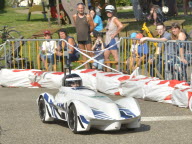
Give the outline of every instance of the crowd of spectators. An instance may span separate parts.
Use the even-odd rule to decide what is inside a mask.
[[[61,29],[59,32],[60,40],[57,45],[52,41],[44,41],[42,47],[40,57],[44,64],[45,69],[48,69],[47,63],[50,62],[53,66],[53,70],[56,70],[56,62],[54,59],[61,61],[62,60],[67,64],[66,58],[63,57],[63,53],[69,48],[69,63],[71,62],[78,61],[80,54],[77,50],[72,47],[73,46],[77,48],[82,52],[85,53],[91,57],[95,57],[95,59],[100,63],[94,62],[91,68],[96,69],[103,70],[103,66],[98,63],[104,64],[105,61],[109,61],[110,54],[112,54],[114,61],[119,62],[118,53],[118,49],[120,45],[116,43],[119,41],[119,33],[123,30],[123,25],[120,21],[115,15],[115,7],[112,5],[107,5],[105,8],[107,18],[106,27],[103,26],[103,18],[101,17],[101,13],[102,7],[96,1],[95,7],[89,6],[89,14],[85,13],[85,6],[82,2],[77,4],[77,13],[73,15],[77,36],[77,44],[74,38],[68,35],[66,29]],[[171,32],[166,31],[166,26],[162,23],[157,23],[156,18],[157,14],[153,14],[160,8],[152,4],[151,7],[151,12],[149,16],[154,18],[154,22],[156,26],[156,30],[158,34],[157,38],[146,37],[139,33],[133,33],[129,36],[133,39],[131,44],[130,55],[127,59],[127,65],[128,69],[132,71],[137,68],[141,66],[141,63],[145,63],[146,69],[148,69],[151,76],[155,76],[154,67],[161,73],[164,73],[163,66],[165,63],[165,59],[170,62],[168,64],[168,69],[172,72],[175,68],[175,64],[179,64],[183,74],[183,79],[187,79],[186,76],[187,76],[186,69],[187,65],[191,60],[191,56],[186,54],[187,45],[184,43],[175,43],[166,47],[168,49],[164,49],[164,42],[168,40],[173,40],[186,41],[187,37],[186,33],[182,31],[181,26],[177,23],[173,23],[171,27]],[[150,49],[147,44],[147,41],[158,41],[155,52],[150,54]],[[48,31],[44,31],[45,39],[51,39],[51,35]],[[86,61],[88,57],[82,56],[84,61]],[[89,68],[89,64],[85,64],[85,69]],[[105,41],[103,35],[103,31],[105,31]],[[70,45],[66,44],[63,39],[67,41]],[[116,64],[116,69],[119,69],[117,62]],[[92,38],[92,37],[95,37],[94,42]],[[105,64],[109,66],[109,63]],[[109,69],[106,71],[110,71]]]
[[[127,60],[127,63],[129,70],[133,71],[142,64],[141,63],[142,61],[145,66],[146,70],[148,70],[150,74],[150,76],[157,76],[155,70],[154,72],[154,68],[156,68],[158,72],[164,76],[165,76],[165,72],[170,71],[168,72],[172,73],[172,78],[174,78],[174,72],[177,71],[179,81],[180,80],[187,80],[187,65],[190,64],[191,60],[191,53],[190,46],[184,41],[187,41],[187,35],[181,28],[180,24],[175,22],[176,23],[172,23],[170,32],[166,31],[166,26],[162,23],[157,23],[156,28],[158,35],[156,38],[150,37],[146,37],[138,36],[136,36],[141,34],[139,33],[132,33],[130,37],[130,38],[134,39],[132,41],[132,45],[130,51],[131,52],[130,56]],[[149,54],[149,50],[150,50],[147,46],[143,46],[141,52],[141,45],[146,45],[147,40],[149,43],[149,41],[153,42],[153,44],[158,41],[158,43],[154,52],[150,52],[150,56]],[[164,42],[168,41],[169,40],[174,40],[170,42],[165,46]],[[167,64],[167,68],[165,68],[165,64]],[[133,38],[136,38],[140,40],[136,40]]]
[[[78,51],[64,42],[66,41],[71,45],[77,48],[82,52],[92,57],[97,54],[102,50],[106,49],[102,54],[95,58],[97,61],[98,59],[100,63],[104,63],[104,61],[109,61],[109,57],[111,53],[117,63],[118,61],[118,52],[119,44],[115,44],[118,42],[119,38],[119,34],[123,27],[122,23],[119,20],[115,15],[115,7],[112,5],[108,5],[105,7],[105,11],[107,16],[107,24],[105,28],[103,26],[103,19],[101,16],[101,12],[102,8],[99,3],[95,0],[95,8],[90,5],[89,6],[89,13],[85,13],[85,5],[82,3],[78,3],[77,6],[77,13],[73,15],[73,18],[76,30],[77,36],[77,45],[73,37],[70,37],[67,33],[66,29],[60,29],[58,33],[59,33],[60,40],[58,43],[58,45],[54,46],[54,47],[49,57],[47,56],[43,58],[42,59],[44,63],[44,70],[48,70],[47,62],[53,65],[53,70],[56,70],[56,60],[58,61],[62,61],[66,63],[67,63],[66,59],[67,58],[63,56],[65,51],[69,48],[69,63],[72,62],[77,61],[79,58],[79,53]],[[104,69],[103,68],[103,67],[95,62],[92,64],[92,68],[96,68],[100,70]],[[49,51],[47,46],[47,50],[41,49],[41,53],[48,55]],[[101,31],[105,31],[106,33],[105,38],[105,42],[103,39],[103,32]],[[87,57],[83,56],[82,55],[83,61],[87,61]],[[90,67],[87,63],[85,66],[86,69]],[[93,37],[97,40],[92,41],[92,37]],[[116,64],[116,69],[118,69],[118,64]],[[45,33],[45,39],[47,35]],[[51,39],[51,37],[48,38]]]

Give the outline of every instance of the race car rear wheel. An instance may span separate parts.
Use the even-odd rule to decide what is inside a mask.
[[[39,108],[39,115],[42,122],[45,123],[46,121],[45,122],[46,111],[46,107],[44,99],[41,97],[39,100],[38,104]]]
[[[77,133],[77,112],[75,107],[73,103],[69,108],[68,115],[68,124],[69,128],[74,132],[72,133]]]

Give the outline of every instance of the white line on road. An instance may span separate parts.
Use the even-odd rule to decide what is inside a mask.
[[[145,122],[150,121],[171,121],[186,120],[192,120],[192,116],[161,116],[159,117],[141,117],[141,121]]]

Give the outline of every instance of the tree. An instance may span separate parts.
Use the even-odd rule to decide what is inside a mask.
[[[0,0],[0,10],[4,10],[5,6],[5,0]]]

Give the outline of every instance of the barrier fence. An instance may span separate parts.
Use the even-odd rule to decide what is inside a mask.
[[[140,67],[140,74],[154,77],[158,77],[161,79],[169,80],[173,79],[190,81],[190,75],[192,71],[192,42],[190,41],[180,41],[172,40],[164,42],[160,41],[152,41],[154,40],[147,41],[144,43],[142,45],[138,39],[122,38],[121,41],[121,48],[119,49],[120,65],[120,71],[125,71],[129,74],[131,74],[136,67]]]
[[[130,74],[138,67],[141,74],[154,77],[158,77],[161,79],[171,80],[169,79],[185,80],[190,81],[190,75],[192,71],[192,66],[191,68],[192,60],[192,41],[169,41],[165,42],[157,41],[146,41],[145,43],[141,44],[138,39],[134,39],[123,37],[118,43],[120,42],[119,55],[119,61],[115,62],[112,58],[110,62],[100,63],[105,67],[114,71],[118,72],[122,72]],[[64,52],[62,48],[63,56],[59,57],[53,56],[54,61],[54,65],[50,64],[50,61],[47,61],[49,57],[46,57],[46,63],[44,63],[40,57],[41,47],[42,44],[45,39],[19,39],[17,40],[12,40],[0,45],[0,68],[19,69],[41,69],[59,71],[63,71],[63,66],[67,63],[66,58],[69,57],[69,51],[68,46],[71,46],[64,40],[57,39],[53,39],[58,45],[59,41],[63,41],[67,43],[67,48]],[[88,58],[87,62],[81,60],[81,56],[79,60],[73,63],[73,69],[81,68],[87,63],[95,61],[99,63],[94,57],[87,56],[87,51],[81,51],[77,48],[74,47],[75,49]],[[179,48],[184,48],[184,56],[185,60],[182,59],[182,49]],[[112,65],[118,63],[119,70],[115,70],[115,66]],[[111,63],[110,67],[106,66],[105,63]]]

